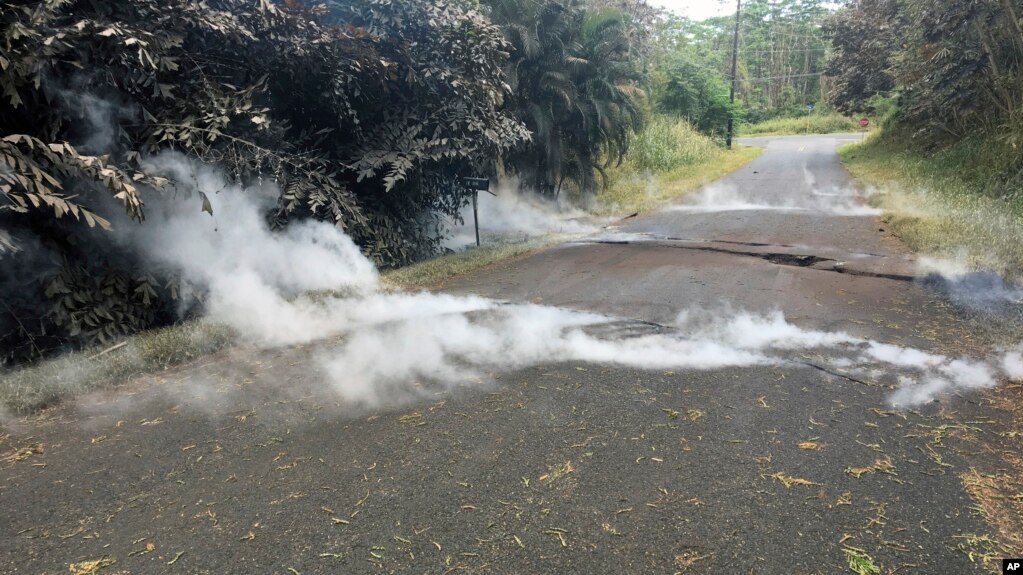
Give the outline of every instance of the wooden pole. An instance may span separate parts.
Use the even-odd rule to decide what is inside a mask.
[[[734,131],[734,105],[737,76],[737,55],[741,6],[741,0],[737,0],[736,19],[733,40],[733,47],[730,92],[730,102],[733,106],[730,106],[727,128],[726,145],[731,150]]]

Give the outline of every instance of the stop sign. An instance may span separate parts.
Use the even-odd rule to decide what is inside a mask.
[[[861,128],[865,128],[869,126],[869,122],[868,118],[864,117],[859,120],[859,125]]]

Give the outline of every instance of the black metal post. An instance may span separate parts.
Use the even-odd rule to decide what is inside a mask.
[[[480,240],[478,220],[477,205],[478,190],[473,190],[473,195],[472,200],[475,232],[476,244],[478,248],[480,245]]]
[[[734,106],[735,92],[737,77],[737,55],[741,6],[741,0],[737,0],[737,6],[735,26],[733,41],[732,68],[731,72],[730,95],[730,105],[727,127],[726,146],[731,150],[734,130]]]
[[[476,246],[480,247],[480,240],[478,216],[478,191],[485,191],[494,195],[490,190],[489,192],[490,180],[486,178],[467,177],[463,177],[462,182],[466,189],[472,191],[472,203],[476,242]]]

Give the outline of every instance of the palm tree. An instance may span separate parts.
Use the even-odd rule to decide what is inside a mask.
[[[582,0],[489,0],[491,18],[504,28],[513,52],[506,67],[506,75],[513,92],[506,104],[532,133],[532,140],[512,153],[507,160],[508,168],[522,177],[526,185],[545,195],[557,197],[566,178],[576,182],[585,197],[590,196],[595,188],[595,175],[613,163],[620,162],[627,148],[630,134],[643,125],[639,102],[644,95],[639,87],[642,77],[634,48],[629,15],[619,9],[609,8],[590,10]]]

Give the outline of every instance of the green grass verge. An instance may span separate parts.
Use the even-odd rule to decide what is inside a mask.
[[[935,153],[925,153],[914,148],[907,138],[881,132],[872,136],[864,142],[847,145],[839,149],[844,164],[854,177],[876,190],[870,197],[870,203],[884,210],[884,218],[890,229],[915,251],[937,257],[953,259],[973,268],[992,270],[1012,278],[1023,279],[1023,201],[1011,193],[1012,186],[1005,181],[1015,155],[1009,146],[996,141],[966,140]]]
[[[598,205],[593,211],[599,215],[625,214],[649,211],[730,173],[758,156],[763,150],[758,147],[735,145],[731,151],[721,149],[709,160],[698,164],[683,166],[664,173],[630,171],[619,171],[611,174],[612,185],[597,194]]]
[[[750,161],[762,152],[761,148],[737,145],[731,150],[727,150],[696,130],[684,120],[665,116],[653,118],[633,142],[625,162],[608,172],[609,185],[597,192],[595,213],[599,215],[611,215],[650,211],[731,172]]]
[[[754,124],[740,124],[737,129],[738,135],[743,136],[817,134],[855,132],[860,130],[858,120],[835,113],[826,114],[812,114],[800,117],[777,118]]]
[[[435,286],[447,280],[479,269],[500,261],[527,254],[536,250],[558,242],[562,237],[554,235],[548,235],[526,241],[513,243],[497,241],[463,251],[438,257],[404,267],[386,271],[381,274],[381,284],[384,288],[397,289],[411,289]]]
[[[126,339],[115,347],[89,349],[71,353],[5,374],[0,379],[0,406],[6,411],[22,414],[48,406],[60,400],[86,392],[111,387],[140,374],[157,372],[214,352],[233,344],[236,340],[236,334],[229,327],[204,320],[197,320],[162,328],[145,331]]]

